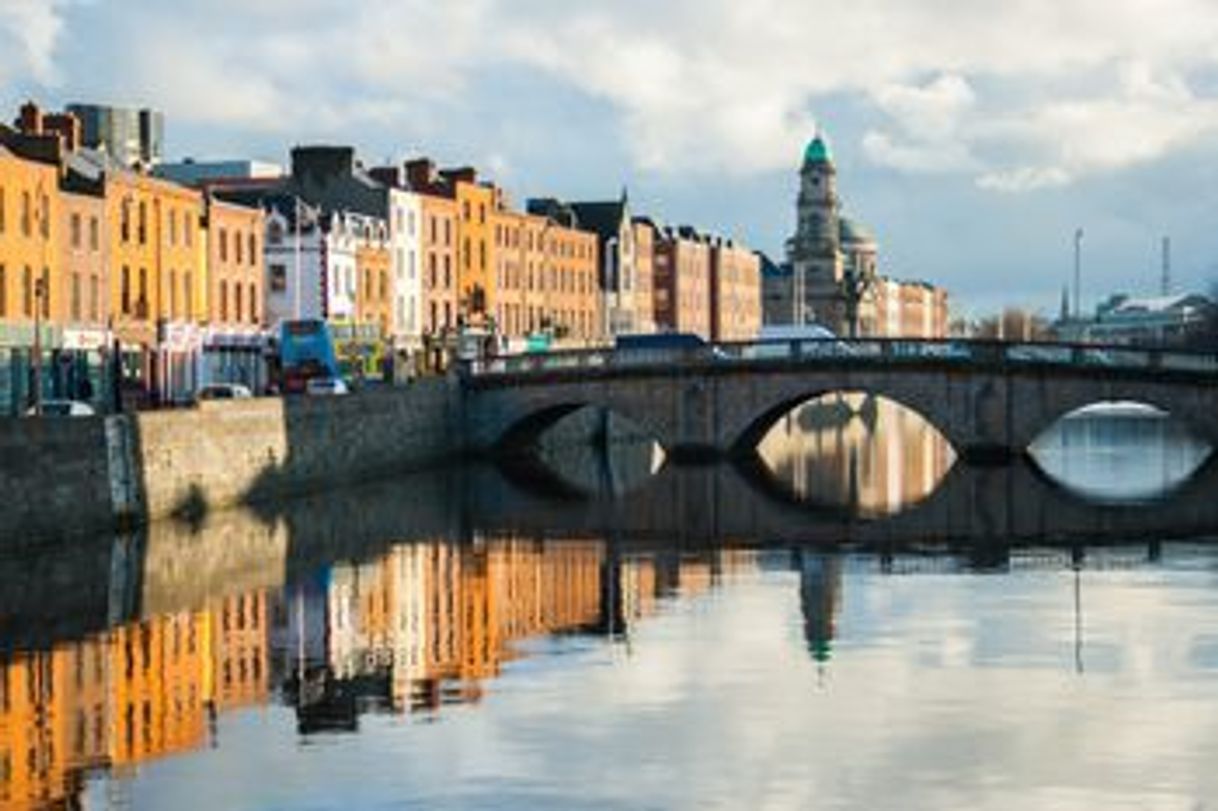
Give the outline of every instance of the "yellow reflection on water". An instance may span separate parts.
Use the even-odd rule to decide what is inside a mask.
[[[782,417],[764,437],[758,447],[759,454],[777,481],[799,499],[824,506],[845,508],[864,516],[893,514],[924,499],[935,490],[956,459],[949,442],[920,415],[889,400],[858,393],[831,394],[805,403]]]

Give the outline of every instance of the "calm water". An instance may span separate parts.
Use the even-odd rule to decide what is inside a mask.
[[[202,526],[170,525],[0,560],[0,806],[175,809],[484,808],[902,808],[1218,809],[1218,549],[1198,527],[1193,489],[1209,482],[1204,450],[1169,422],[1143,415],[1093,416],[1064,423],[1036,447],[1044,498],[1164,517],[1134,538],[1099,534],[1074,544],[922,542],[917,524],[899,523],[956,481],[979,493],[989,479],[955,468],[950,450],[912,415],[857,397],[805,408],[767,437],[753,487],[706,495],[706,511],[720,515],[750,492],[747,513],[805,509],[815,544],[692,532],[702,515],[647,518],[648,491],[669,481],[650,447],[621,449],[610,458],[576,453],[545,471],[470,469],[437,473],[255,511],[214,514]],[[854,527],[896,527],[884,544],[824,541],[820,527]],[[694,472],[676,479],[682,492],[725,479]],[[1175,497],[1190,505],[1187,533],[1173,520]]]

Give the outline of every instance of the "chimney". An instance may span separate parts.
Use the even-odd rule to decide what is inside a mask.
[[[30,100],[21,106],[16,124],[17,128],[25,135],[41,135],[43,130],[43,117],[40,108],[34,101]]]
[[[56,114],[49,114],[43,117],[43,125],[46,132],[58,134],[66,152],[74,152],[80,149],[83,141],[83,130],[80,120],[73,113],[60,113]]]
[[[328,177],[353,174],[355,166],[355,154],[353,146],[298,146],[291,149],[291,173],[294,179],[300,180],[307,176],[314,176],[321,182]]]
[[[423,190],[431,188],[436,183],[436,171],[434,162],[426,157],[407,161],[404,165],[409,185],[413,188]]]

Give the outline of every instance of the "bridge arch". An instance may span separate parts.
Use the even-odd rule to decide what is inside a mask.
[[[829,385],[794,381],[794,385],[784,380],[769,397],[755,406],[753,416],[745,416],[736,427],[729,428],[726,437],[731,455],[739,457],[754,456],[761,441],[783,416],[805,404],[837,394],[859,394],[886,400],[915,414],[943,437],[958,454],[961,446],[959,439],[952,436],[950,422],[940,405],[931,398],[924,397],[915,387],[904,385],[879,385],[873,382],[865,385]]]

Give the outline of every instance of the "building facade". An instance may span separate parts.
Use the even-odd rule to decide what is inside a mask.
[[[654,291],[656,322],[659,329],[710,337],[712,328],[711,305],[711,240],[688,225],[675,228],[666,228],[657,235],[654,257]]]
[[[711,245],[710,305],[711,323],[710,337],[714,341],[750,341],[757,339],[761,325],[761,279],[759,258],[753,251],[729,240],[717,239]]]

